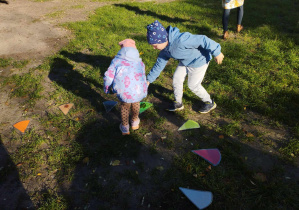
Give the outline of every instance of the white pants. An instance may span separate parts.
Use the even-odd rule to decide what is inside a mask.
[[[194,68],[185,66],[181,63],[179,63],[173,76],[173,85],[175,100],[180,103],[182,103],[183,91],[183,84],[186,76],[188,73],[188,86],[192,92],[198,96],[203,102],[212,102],[210,96],[205,89],[201,84],[205,75],[206,71],[208,67],[209,63],[197,68]]]

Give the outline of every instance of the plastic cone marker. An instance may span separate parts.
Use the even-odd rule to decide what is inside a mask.
[[[13,125],[14,127],[23,133],[24,133],[30,121],[31,120],[24,120],[26,121],[21,121]]]
[[[67,103],[69,104],[64,104],[60,106],[59,107],[62,112],[66,115],[73,106],[75,104],[71,103]]]
[[[192,150],[192,152],[200,156],[206,160],[211,164],[214,166],[216,166],[220,163],[221,159],[221,154],[219,150],[217,149],[202,149],[200,150]]]
[[[199,124],[196,122],[192,120],[189,120],[183,124],[178,130],[181,131],[179,130],[184,130],[191,129],[200,128]]]
[[[107,113],[111,111],[112,109],[117,103],[116,101],[107,101],[103,102],[105,109]]]
[[[152,103],[146,102],[140,102],[140,113],[139,111],[140,114],[152,106]]]
[[[212,203],[213,197],[212,193],[208,191],[202,191],[185,188],[180,187],[179,189],[185,194],[185,195],[197,208],[202,209],[206,208],[207,207]]]

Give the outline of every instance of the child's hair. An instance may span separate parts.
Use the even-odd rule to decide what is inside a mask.
[[[127,47],[131,47],[136,48],[135,41],[131,39],[126,39],[120,42],[119,41],[119,45],[122,47],[120,48]]]

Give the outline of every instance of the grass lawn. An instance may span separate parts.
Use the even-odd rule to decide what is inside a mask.
[[[18,147],[10,156],[13,163],[23,163],[17,169],[22,183],[26,183],[29,197],[37,208],[44,209],[195,209],[194,205],[181,193],[179,187],[213,192],[213,201],[207,209],[299,209],[299,177],[298,173],[299,153],[299,45],[299,2],[288,0],[245,1],[243,22],[244,31],[236,35],[236,10],[231,11],[229,26],[230,39],[222,41],[222,9],[220,0],[185,0],[160,4],[153,2],[140,3],[136,2],[114,4],[100,8],[86,21],[63,25],[74,32],[75,37],[68,45],[37,68],[21,75],[15,75],[4,79],[1,89],[10,88],[12,99],[22,99],[26,117],[38,122],[38,128],[30,128],[23,135],[15,131],[10,135],[9,143]],[[117,100],[115,95],[106,95],[103,91],[103,75],[119,48],[118,42],[126,38],[134,39],[148,73],[155,62],[159,52],[153,49],[146,41],[146,26],[157,19],[165,26],[179,27],[180,31],[206,35],[220,44],[225,57],[222,66],[211,61],[203,84],[219,106],[212,114],[200,115],[197,111],[201,103],[188,88],[186,82],[184,88],[184,102],[186,109],[177,113],[167,113],[164,108],[174,99],[172,89],[172,76],[178,62],[172,59],[158,79],[149,86],[148,96],[144,101],[153,103],[153,107],[141,114],[141,128],[129,136],[122,136],[119,130],[120,114],[118,105],[107,114],[102,103],[107,100]],[[220,164],[215,167],[190,151],[204,148],[218,148],[223,156]],[[188,119],[197,121],[201,127],[193,130],[176,131]],[[11,65],[21,68],[28,63],[0,59],[0,67]],[[65,116],[57,107],[66,103],[74,103],[74,108]],[[3,182],[9,173],[9,167],[0,170]],[[42,115],[37,114],[35,110],[41,103],[45,107]],[[43,187],[29,187],[34,183],[40,183]]]

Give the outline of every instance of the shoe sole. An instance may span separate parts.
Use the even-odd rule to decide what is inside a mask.
[[[139,125],[137,126],[133,126],[131,127],[133,131],[134,130],[138,130],[140,126]]]
[[[179,111],[184,109],[184,106],[181,107],[177,109],[165,109],[168,111]]]
[[[217,107],[216,102],[215,105],[209,110],[205,112],[200,112],[199,110],[199,113],[204,114],[208,113],[213,110]]]

